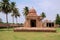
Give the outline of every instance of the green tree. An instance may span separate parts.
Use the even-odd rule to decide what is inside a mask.
[[[60,18],[59,14],[57,14],[56,18],[55,22],[56,20],[56,24],[60,24]]]
[[[0,2],[0,13],[2,10],[2,2]]]
[[[11,17],[12,15],[13,21],[13,25],[14,23],[14,16],[16,19],[16,24],[17,22],[17,17],[21,17],[20,16],[18,9],[16,7],[15,2],[11,2],[12,13]]]
[[[0,19],[0,23],[3,23],[1,17]]]
[[[1,0],[0,5],[0,11],[4,13],[5,15],[6,13],[6,17],[7,29],[9,27],[8,24],[8,14],[11,13],[11,6],[9,1],[11,0]]]
[[[2,2],[0,2],[0,8],[3,13],[6,14],[6,21],[8,25],[8,14],[11,13],[11,7],[9,1],[10,0],[2,0]]]
[[[46,16],[44,12],[43,11],[41,15],[44,19]]]
[[[19,16],[20,18],[20,15],[17,8],[15,8],[14,11],[15,15],[14,13],[14,17],[16,18],[16,24],[18,22],[17,19]]]
[[[24,8],[24,12],[23,12],[26,18],[27,14],[28,16],[29,8],[27,6]]]
[[[15,10],[15,2],[11,2],[11,3],[12,15],[11,15],[13,20],[13,24],[14,24],[14,20],[15,12],[14,14]]]

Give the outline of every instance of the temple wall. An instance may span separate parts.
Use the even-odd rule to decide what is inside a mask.
[[[30,21],[32,20],[36,20],[36,28],[38,28],[42,27],[43,24],[41,20],[38,19],[38,17],[30,17],[26,18],[26,20],[24,24],[24,27],[28,27],[27,28],[31,27]]]

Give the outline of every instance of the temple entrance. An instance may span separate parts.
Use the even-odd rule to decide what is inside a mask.
[[[36,27],[36,20],[32,20],[30,21],[31,27]]]

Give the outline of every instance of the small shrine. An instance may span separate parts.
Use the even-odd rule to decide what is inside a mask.
[[[31,10],[30,8],[28,15],[26,16],[26,20],[24,24],[24,27],[28,27],[26,28],[31,27],[36,27],[37,28],[42,27],[42,17],[37,15],[36,11],[33,7]]]

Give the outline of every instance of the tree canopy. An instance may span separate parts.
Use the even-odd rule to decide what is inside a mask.
[[[27,16],[29,11],[29,8],[27,6],[25,7],[23,12],[25,16]]]
[[[46,16],[44,12],[43,11],[41,15],[44,19]]]
[[[56,24],[60,24],[60,18],[59,14],[57,14],[55,22]]]

